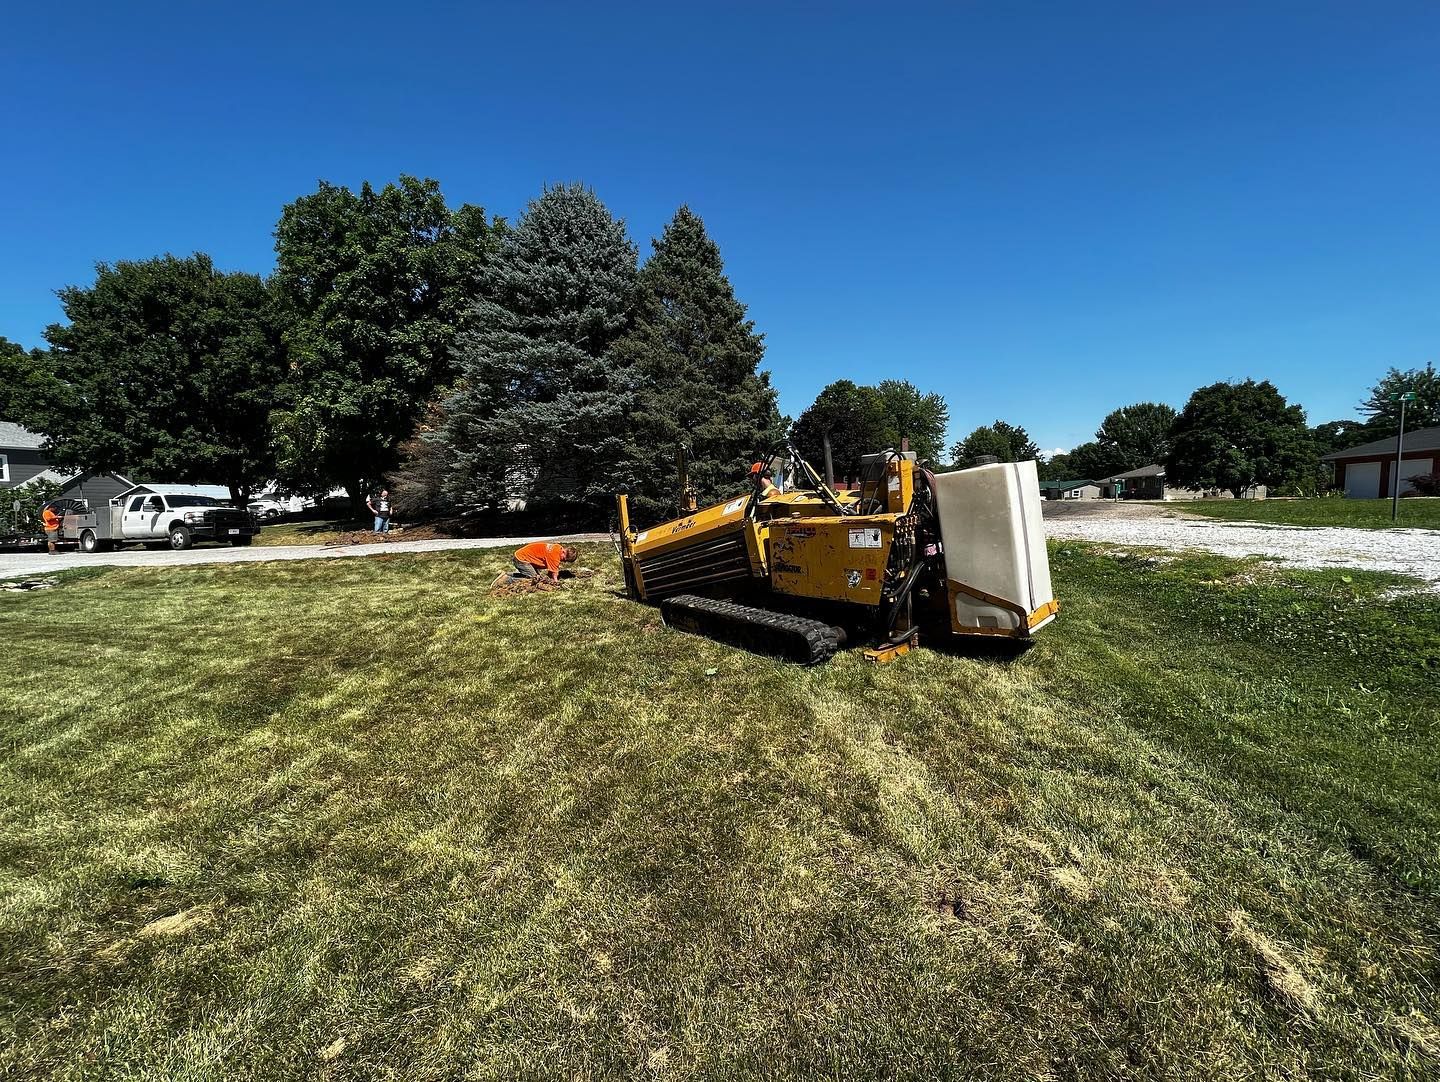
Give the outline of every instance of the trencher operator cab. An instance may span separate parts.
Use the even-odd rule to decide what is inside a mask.
[[[869,643],[868,658],[886,662],[920,642],[952,637],[1025,642],[1056,617],[1059,606],[1052,593],[1035,462],[1002,463],[937,474],[918,466],[912,453],[888,451],[863,457],[859,487],[837,492],[788,446],[775,460],[790,483],[782,490],[758,481],[753,492],[642,530],[630,525],[626,497],[619,496],[620,551],[629,597],[659,605],[666,624],[759,652],[809,664],[824,661],[849,640]]]

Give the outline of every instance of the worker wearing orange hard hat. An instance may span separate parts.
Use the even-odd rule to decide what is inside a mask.
[[[749,471],[752,482],[755,484],[757,495],[761,498],[779,494],[779,490],[773,482],[771,469],[762,462],[754,462]]]

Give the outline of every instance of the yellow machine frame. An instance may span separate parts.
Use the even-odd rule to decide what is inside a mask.
[[[741,495],[699,510],[690,509],[680,517],[643,530],[631,526],[627,497],[618,496],[621,554],[631,595],[650,602],[728,584],[757,587],[789,597],[878,609],[886,603],[886,570],[891,569],[890,587],[894,590],[896,570],[889,567],[895,543],[915,544],[918,516],[911,514],[916,485],[916,467],[911,457],[890,453],[879,478],[861,491],[808,490]],[[1014,603],[944,577],[951,633],[1024,639],[1055,617],[1059,605],[1052,601],[1033,612],[1023,612]],[[1016,628],[966,626],[958,623],[955,596],[958,591],[1016,613]],[[902,655],[916,643],[916,636],[900,634],[865,656],[881,663]],[[837,513],[838,509],[882,504],[885,511],[863,515]],[[902,581],[908,569],[897,571]]]

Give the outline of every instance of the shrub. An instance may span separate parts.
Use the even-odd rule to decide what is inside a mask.
[[[57,497],[61,487],[58,483],[37,478],[4,493],[4,516],[0,520],[0,532],[4,532],[13,527],[17,532],[24,533],[38,532],[41,528],[41,509],[46,502]]]
[[[1416,495],[1423,496],[1440,496],[1440,470],[1426,474],[1413,476],[1406,479],[1407,483],[1412,486]]]

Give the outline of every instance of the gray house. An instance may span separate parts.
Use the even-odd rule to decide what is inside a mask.
[[[0,421],[0,490],[18,487],[38,478],[59,483],[65,480],[64,476],[50,469],[49,464],[40,451],[45,438],[10,422]]]
[[[1107,499],[1120,498],[1151,500],[1163,500],[1173,498],[1173,490],[1166,485],[1166,472],[1163,466],[1152,464],[1105,478],[1096,483],[1102,488],[1102,497]]]
[[[1158,464],[1151,464],[1096,481],[1103,499],[1172,500],[1196,500],[1204,498],[1229,498],[1232,494],[1223,490],[1207,490],[1173,487],[1168,483],[1165,467]],[[1265,485],[1253,485],[1246,490],[1244,498],[1265,499],[1269,493]]]
[[[103,508],[112,500],[135,488],[137,484],[125,476],[115,473],[92,473],[86,472],[71,478],[65,482],[59,494],[61,498],[85,499],[91,508]]]

